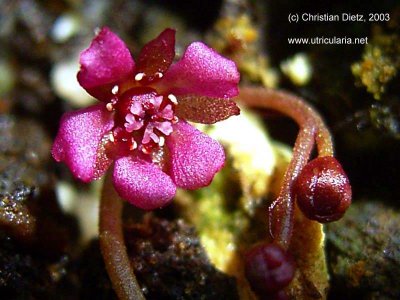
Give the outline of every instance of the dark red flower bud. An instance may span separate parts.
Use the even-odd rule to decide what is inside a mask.
[[[341,218],[351,203],[352,193],[349,180],[339,162],[332,156],[319,157],[311,161],[303,168],[296,181],[293,188],[293,192],[299,207],[307,218],[323,223],[335,221]]]
[[[274,296],[278,295],[280,291],[290,283],[293,278],[295,271],[295,266],[293,257],[279,246],[273,243],[269,244],[262,243],[256,246],[245,254],[245,275],[251,286],[254,291],[261,296],[265,296],[267,295]]]
[[[282,290],[278,292],[277,293],[272,295],[268,295],[268,296],[264,298],[270,300],[289,300],[289,298],[284,290]]]

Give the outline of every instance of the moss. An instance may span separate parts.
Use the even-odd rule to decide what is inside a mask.
[[[276,87],[277,83],[277,74],[270,66],[268,56],[261,50],[262,34],[262,29],[252,19],[249,11],[243,11],[228,15],[222,15],[215,24],[212,32],[208,35],[207,40],[214,49],[235,61],[242,76],[247,81],[258,82],[267,87]]]
[[[353,74],[357,79],[356,84],[365,86],[368,92],[372,94],[376,100],[380,100],[385,91],[388,84],[394,79],[398,72],[400,65],[400,61],[399,57],[400,53],[399,38],[397,35],[378,35],[373,39],[371,43],[366,46],[361,61],[354,63],[351,67]]]
[[[332,296],[339,299],[347,298],[370,299],[397,299],[400,295],[400,289],[396,282],[400,275],[400,239],[398,235],[400,228],[400,216],[399,212],[378,202],[361,202],[354,203],[340,223],[329,224],[326,228],[327,235],[329,264],[332,275],[333,285]]]

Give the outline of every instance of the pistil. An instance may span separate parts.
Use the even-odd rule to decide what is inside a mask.
[[[117,93],[122,91],[116,84],[111,91],[116,94],[116,98],[105,105],[108,111],[115,111],[115,127],[112,131],[110,141],[116,143],[124,149],[128,149],[128,151],[133,151],[138,150],[147,155],[159,148],[165,146],[165,137],[170,135],[173,131],[173,125],[179,120],[175,115],[175,109],[178,103],[176,96],[172,94],[165,95],[160,95],[153,89],[149,87],[135,87],[125,91],[121,96]],[[137,73],[134,80],[143,79],[145,73]]]

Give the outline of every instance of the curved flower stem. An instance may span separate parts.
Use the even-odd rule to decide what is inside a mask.
[[[107,272],[111,280],[114,289],[119,299],[126,300],[144,300],[145,298],[138,283],[131,267],[125,244],[122,226],[122,219],[121,217],[123,205],[122,199],[118,196],[113,187],[111,180],[111,172],[107,172],[102,191],[100,206],[99,233],[100,245],[102,254],[106,267]]]
[[[293,150],[293,157],[285,173],[281,189],[277,198],[271,205],[269,210],[270,232],[276,243],[280,244],[283,248],[287,249],[290,242],[293,229],[294,205],[292,194],[292,187],[295,180],[300,172],[307,163],[310,157],[315,142],[316,142],[318,151],[318,156],[329,156],[333,155],[333,147],[330,134],[319,114],[302,99],[285,92],[253,87],[242,87],[240,90],[239,101],[250,108],[269,109],[277,111],[295,120],[299,127],[299,132]]]

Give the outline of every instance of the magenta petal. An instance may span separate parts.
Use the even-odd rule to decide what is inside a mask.
[[[182,187],[186,189],[195,189],[206,186],[210,183],[216,173],[223,167],[225,159],[225,154],[223,148],[218,142],[196,129],[191,125],[183,121],[181,121],[174,125],[174,131],[166,140],[166,144],[169,150],[169,167],[168,171],[172,179],[178,187]]]
[[[100,100],[107,101],[112,96],[111,92],[112,86],[106,86],[112,84],[132,73],[135,65],[130,53],[124,42],[115,34],[106,27],[101,29],[101,30],[93,40],[89,48],[83,51],[80,56],[80,60],[81,68],[77,76],[79,82],[82,87],[86,89],[88,93]]]
[[[101,148],[100,142],[105,134],[112,129],[113,125],[112,115],[108,112],[103,104],[99,104],[80,110],[67,113],[62,117],[59,130],[52,148],[52,154],[55,160],[59,161],[64,161],[70,169],[74,176],[86,182],[99,178],[105,171],[111,162],[102,152],[99,152]]]
[[[116,160],[113,175],[113,180],[115,188],[120,196],[132,204],[142,209],[149,210],[162,207],[168,203],[174,197],[176,190],[176,186],[168,175],[161,171],[159,167],[152,163],[144,160],[138,157],[128,156]]]
[[[179,95],[194,94],[204,96],[220,98],[230,98],[238,95],[238,85],[240,77],[239,73],[234,62],[221,56],[211,48],[200,42],[194,42],[186,50],[182,59],[175,64],[172,65],[165,75],[161,83],[163,88],[174,94]]]
[[[169,68],[175,56],[175,30],[171,29],[165,29],[159,36],[145,45],[142,49],[137,60],[136,73],[143,73],[147,76],[154,77],[157,71],[162,74]]]
[[[240,110],[237,106],[235,102],[229,99],[219,98],[200,97],[194,96],[185,96],[178,98],[178,104],[176,108],[176,115],[179,117],[193,122],[207,124],[212,124],[225,119],[229,118],[231,116],[240,114]]]

